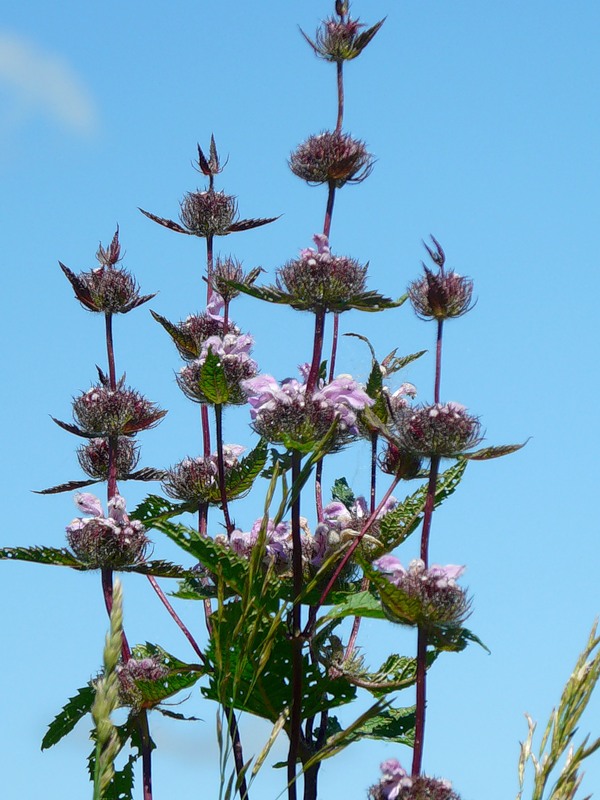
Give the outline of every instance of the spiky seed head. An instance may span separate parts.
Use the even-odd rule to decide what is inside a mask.
[[[453,402],[449,402],[410,408],[406,410],[398,422],[402,446],[418,456],[449,458],[456,457],[481,441],[481,427],[478,418],[469,414],[463,405]]]
[[[103,480],[108,479],[110,449],[108,439],[104,438],[92,438],[89,443],[78,448],[77,457],[80,465],[84,472],[92,478]],[[117,480],[124,480],[135,468],[139,461],[139,447],[128,437],[121,436],[116,439],[116,474]]]
[[[216,497],[218,485],[218,463],[217,454],[207,457],[185,458],[167,471],[162,483],[164,490],[168,496],[178,500],[199,503],[217,502]],[[239,463],[238,456],[243,449],[237,445],[225,445],[223,449],[224,453],[225,476]]]
[[[166,412],[134,390],[120,385],[114,391],[102,384],[97,384],[73,400],[73,417],[85,434],[101,437],[128,435],[151,428],[158,424]]]
[[[443,779],[432,778],[423,775],[411,776],[404,770],[396,759],[388,759],[381,764],[382,777],[378,783],[369,789],[369,797],[373,800],[460,800],[459,795],[453,791],[451,783]]]
[[[341,63],[358,57],[383,25],[384,19],[364,31],[365,25],[358,20],[347,16],[350,3],[337,0],[335,8],[338,18],[330,17],[323,21],[316,32],[314,41],[301,30],[302,34],[317,56],[331,62]]]
[[[289,261],[277,271],[277,287],[285,290],[306,309],[317,311],[344,310],[344,306],[356,296],[365,291],[367,268],[354,259],[343,256],[335,256],[331,254],[327,237],[318,234],[315,238],[319,249],[307,248],[301,252],[300,258]]]
[[[202,237],[227,235],[229,228],[237,216],[237,205],[235,197],[227,195],[223,192],[216,192],[211,188],[202,192],[191,192],[186,194],[180,204],[180,219],[183,226],[192,234]]]
[[[441,246],[433,236],[433,247],[423,243],[429,255],[438,270],[434,271],[423,264],[424,276],[409,285],[407,292],[416,314],[423,319],[435,319],[439,321],[459,317],[467,313],[473,306],[472,298],[473,288],[473,283],[471,279],[459,275],[453,271],[444,271],[445,255]]]
[[[367,152],[365,143],[347,134],[335,131],[330,133],[326,131],[320,134],[311,136],[292,153],[289,160],[289,166],[294,174],[311,184],[329,183],[339,188],[346,183],[359,183],[369,176],[373,167],[373,156]]]
[[[393,475],[403,480],[410,480],[417,477],[422,467],[422,458],[414,453],[392,442],[388,442],[383,453],[380,463],[381,468],[385,473]]]

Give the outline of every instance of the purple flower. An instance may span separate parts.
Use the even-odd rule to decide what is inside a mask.
[[[123,497],[116,495],[108,501],[108,516],[104,517],[101,502],[96,496],[89,493],[78,493],[74,499],[78,508],[88,516],[74,519],[66,528],[68,541],[77,557],[90,569],[106,567],[118,568],[142,562],[148,543],[145,526],[137,520],[130,520],[126,512],[126,503]]]
[[[431,778],[423,775],[411,777],[396,759],[388,759],[381,764],[382,776],[379,783],[369,789],[369,795],[372,800],[460,800],[459,796],[453,791],[451,783],[447,780]]]

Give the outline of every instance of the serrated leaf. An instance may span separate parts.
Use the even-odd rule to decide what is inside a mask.
[[[41,748],[43,750],[47,749],[54,745],[70,732],[75,726],[86,714],[90,712],[95,698],[95,688],[90,684],[77,690],[77,694],[71,697],[56,717],[50,724],[46,733],[42,741]]]
[[[357,56],[368,45],[384,23],[386,18],[385,17],[368,29],[357,36],[354,43],[354,47],[358,51]]]
[[[83,438],[94,438],[98,435],[95,433],[88,433],[84,431],[75,425],[70,423],[66,423],[51,416],[51,419],[60,427],[68,432]]]
[[[146,467],[128,474],[123,480],[157,481],[162,480],[165,476],[165,470],[162,470],[150,467]]]
[[[330,609],[327,614],[319,619],[319,626],[330,620],[338,620],[350,616],[366,617],[378,619],[384,619],[386,618],[381,606],[381,602],[371,593],[367,591],[348,594],[342,603],[339,603]]]
[[[190,578],[194,576],[193,572],[178,565],[162,560],[152,560],[131,566],[119,567],[119,572],[127,572],[166,578],[177,578],[181,579]]]
[[[190,503],[182,503],[176,504],[171,501],[156,495],[148,495],[129,515],[131,519],[135,519],[143,523],[146,527],[151,528],[157,520],[161,522],[168,520],[172,517],[177,516],[185,512],[197,510],[195,506]]]
[[[385,370],[386,375],[391,375],[407,366],[409,364],[418,359],[428,352],[426,350],[418,351],[418,352],[401,357],[396,357],[395,355],[397,348],[383,360],[382,365]]]
[[[226,474],[226,485],[227,495],[230,500],[238,497],[251,489],[254,482],[261,473],[267,461],[268,447],[266,440],[261,439],[255,448]]]
[[[209,403],[217,405],[221,405],[227,403],[230,395],[230,391],[221,358],[210,349],[206,355],[204,363],[201,368],[198,383],[200,391]]]
[[[40,546],[26,547],[0,548],[0,560],[17,560],[43,564],[70,567],[79,570],[86,570],[90,567],[78,560],[71,552],[64,548],[60,549]]]
[[[147,643],[133,648],[132,655],[137,659],[152,658],[158,660],[161,664],[169,669],[169,674],[163,679],[156,681],[135,680],[135,684],[141,694],[141,708],[152,708],[182,690],[187,689],[194,685],[204,673],[204,669],[193,667],[179,660],[157,645]]]
[[[188,235],[194,235],[190,232],[177,223],[171,220],[164,218],[159,217],[141,208],[137,209],[147,217],[158,224],[176,232]]]
[[[231,224],[228,228],[226,233],[237,232],[253,229],[257,227],[263,226],[279,219],[279,217],[272,218],[256,218],[240,220]]]
[[[200,352],[198,345],[194,338],[187,334],[180,328],[161,315],[151,309],[150,311],[153,317],[165,330],[169,335],[183,356],[189,358],[197,358]]]
[[[355,733],[355,740],[366,738],[393,742],[399,744],[404,744],[410,747],[414,745],[415,712],[413,707],[396,709],[390,708],[378,715],[366,721]]]
[[[335,480],[332,490],[332,500],[341,502],[349,510],[355,501],[355,497],[354,493],[348,484],[346,478],[344,477]]]
[[[33,493],[43,495],[59,493],[80,489],[100,482],[100,479],[87,479],[89,480],[71,481],[49,488],[42,490],[33,490]]]
[[[528,443],[524,442],[520,444],[493,446],[487,447],[476,451],[464,453],[458,457],[464,460],[474,460],[478,461],[494,459],[518,451]]]
[[[403,542],[419,525],[425,505],[427,494],[427,483],[399,504],[394,509],[383,516],[379,522],[379,538],[381,542],[381,547],[373,552],[373,560],[383,553],[389,552]],[[464,473],[466,466],[466,461],[459,461],[439,476],[436,487],[435,504],[436,508],[455,491]]]

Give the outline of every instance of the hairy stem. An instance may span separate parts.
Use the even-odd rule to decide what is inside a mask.
[[[153,575],[146,575],[152,587],[170,615],[183,633],[198,656],[204,665],[206,660],[199,646],[190,631],[174,609]]]
[[[415,740],[413,752],[412,773],[413,778],[420,775],[422,766],[425,726],[426,704],[426,665],[427,637],[425,632],[420,626],[418,630],[417,655],[416,688],[416,711]]]
[[[143,800],[152,800],[152,767],[151,758],[152,746],[149,729],[147,711],[142,708],[137,717],[138,729],[141,741],[142,757],[143,793]]]
[[[439,404],[440,400],[441,369],[442,349],[443,321],[441,318],[437,323],[436,352],[435,378],[434,393],[434,402]]]
[[[109,379],[109,386],[112,392],[116,389],[116,374],[114,348],[112,326],[112,313],[106,311],[105,316],[105,323],[106,339],[107,355]]]
[[[329,188],[323,230],[324,235],[329,238],[330,233],[335,196],[336,187],[334,181],[329,181]]]
[[[342,130],[344,107],[344,95],[343,72],[343,61],[336,61],[337,73],[337,83],[338,105],[338,109],[336,127],[335,131],[338,133]]]
[[[298,494],[291,508],[293,586],[292,631],[291,645],[292,649],[292,697],[290,719],[290,731],[289,735],[290,743],[287,764],[288,794],[289,800],[296,800],[297,793],[296,786],[296,766],[298,758],[301,731],[302,679],[302,649],[301,606],[297,599],[301,593],[303,580],[301,531],[300,522],[300,495]],[[292,486],[299,480],[301,468],[301,454],[297,451],[292,451]]]

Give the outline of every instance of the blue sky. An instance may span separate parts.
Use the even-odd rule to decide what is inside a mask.
[[[370,262],[370,287],[397,296],[419,272],[423,240],[432,232],[444,245],[450,266],[474,279],[478,304],[468,316],[447,326],[442,394],[481,415],[489,444],[531,440],[523,451],[500,461],[470,465],[461,488],[433,522],[432,557],[440,563],[464,563],[475,609],[469,625],[492,650],[490,657],[478,648],[440,660],[431,674],[426,770],[450,778],[465,800],[501,800],[515,793],[518,742],[525,734],[525,710],[544,723],[599,611],[597,478],[598,302],[600,10],[591,0],[477,2],[357,0],[353,12],[369,23],[387,15],[387,22],[363,56],[346,69],[346,129],[366,141],[378,160],[369,181],[338,193],[331,238],[333,250]],[[0,193],[2,276],[4,545],[63,545],[64,527],[75,514],[70,495],[38,497],[29,490],[81,477],[73,451],[78,443],[48,418],[69,418],[71,397],[87,389],[104,357],[101,320],[80,309],[57,265],[58,258],[75,271],[91,268],[99,239],[108,244],[118,222],[127,265],[146,292],[160,291],[151,307],[175,320],[202,307],[201,245],[151,224],[136,207],[175,219],[182,194],[203,184],[191,166],[197,141],[207,147],[212,132],[229,163],[219,185],[238,196],[241,216],[283,216],[274,225],[222,240],[220,251],[272,272],[308,244],[322,225],[325,190],[306,186],[289,172],[285,159],[301,140],[335,124],[334,70],[312,56],[296,26],[312,33],[331,5],[323,0],[288,3],[105,2],[49,4],[28,0],[5,9],[0,27]],[[14,563],[1,566],[3,724],[0,735],[5,797],[83,797],[91,791],[83,767],[89,746],[85,727],[48,753],[38,751],[45,727],[67,698],[98,669],[106,624],[97,576]],[[142,437],[143,465],[165,466],[198,449],[197,411],[175,388],[176,353],[144,308],[116,321],[117,366],[134,386],[171,412],[161,426]],[[159,749],[155,769],[155,797],[211,795],[215,771],[214,708],[194,697],[188,707],[205,721],[186,726],[152,718]],[[255,352],[262,369],[284,378],[308,357],[309,317],[242,299],[235,319],[258,340]],[[380,354],[432,348],[434,330],[405,307],[379,316],[345,314],[344,329],[370,336]],[[383,758],[409,759],[409,752],[368,743],[323,766],[323,797],[364,798]],[[182,658],[193,657],[142,578],[126,578],[126,625],[133,641],[156,640]],[[363,644],[374,665],[390,644],[409,653],[413,639],[390,624],[370,629]],[[369,357],[357,339],[341,345],[339,369],[366,378]],[[406,371],[423,401],[432,399],[431,355]],[[365,453],[348,453],[339,468],[358,489],[366,487]],[[230,441],[248,441],[245,412],[231,412],[226,419]],[[599,698],[580,727],[598,734]],[[600,786],[598,758],[587,769],[587,792]],[[266,770],[261,797],[275,797],[275,782]],[[166,542],[156,541],[155,556],[178,558]],[[144,486],[126,486],[130,506],[142,498]],[[201,630],[198,611],[183,606],[182,613]],[[262,733],[247,722],[248,735],[259,749]]]

